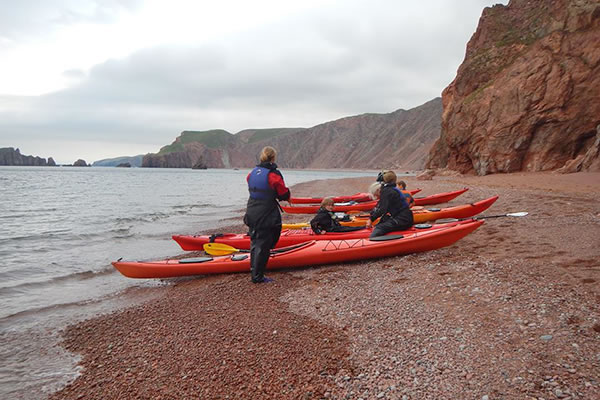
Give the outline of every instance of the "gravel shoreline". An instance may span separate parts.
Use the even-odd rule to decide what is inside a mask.
[[[64,333],[64,347],[82,355],[83,374],[66,388],[52,395],[51,399],[484,399],[599,399],[600,391],[600,174],[576,174],[524,173],[480,177],[464,176],[435,177],[433,181],[407,180],[409,188],[422,187],[422,196],[467,187],[471,189],[449,204],[464,204],[499,194],[500,198],[485,214],[529,211],[528,217],[489,219],[480,229],[450,247],[426,253],[368,261],[269,273],[276,282],[263,285],[251,285],[248,274],[221,275],[185,280],[167,287],[162,298],[71,326]],[[370,179],[351,178],[340,180],[307,182],[291,188],[295,195],[349,194],[366,190]],[[298,222],[309,217],[284,215],[285,221]],[[223,230],[244,230],[237,220]]]

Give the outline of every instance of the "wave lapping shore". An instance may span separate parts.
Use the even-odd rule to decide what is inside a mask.
[[[424,195],[470,187],[469,191],[449,204],[472,202],[495,195],[501,196],[486,215],[528,211],[528,217],[490,219],[477,231],[448,248],[414,255],[272,273],[273,283],[252,286],[246,273],[185,279],[164,288],[166,295],[141,305],[73,325],[64,334],[66,349],[81,355],[82,373],[72,384],[52,395],[52,399],[160,398],[165,399],[202,398],[270,399],[327,398],[336,399],[381,398],[416,399],[501,398],[510,399],[557,398],[600,399],[600,201],[600,174],[557,175],[546,173],[437,177],[432,181],[407,180],[409,188],[422,187]],[[295,185],[291,191],[297,195],[349,194],[364,191],[372,179],[357,178],[332,181],[317,181]],[[242,223],[234,221],[221,231],[244,231]],[[309,217],[285,215],[285,221],[296,222]]]

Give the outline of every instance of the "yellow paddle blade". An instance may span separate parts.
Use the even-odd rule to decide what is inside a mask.
[[[225,244],[217,243],[207,243],[202,246],[204,250],[207,254],[214,255],[226,255],[238,252],[244,252],[242,251],[248,252],[248,250],[241,250],[231,246]]]
[[[290,223],[286,224],[282,224],[282,229],[301,229],[307,227],[308,227],[311,225],[308,223]]]

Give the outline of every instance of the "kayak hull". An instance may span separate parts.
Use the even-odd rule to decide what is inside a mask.
[[[370,236],[372,229],[366,228],[358,231],[350,232],[328,232],[321,234],[316,234],[308,227],[303,229],[288,229],[282,230],[280,237],[274,248],[287,247],[313,240],[319,241],[326,240],[344,240],[366,238]],[[196,251],[203,250],[203,245],[211,242],[225,244],[240,249],[250,249],[251,239],[248,234],[244,234],[224,233],[225,234],[205,235],[173,235],[172,237],[180,246],[184,251]],[[419,231],[423,232],[423,229],[412,227],[404,231],[393,232],[393,234],[398,234],[407,235]],[[433,225],[429,229],[435,229],[446,226],[455,225],[459,222],[452,222],[454,223]]]
[[[462,194],[469,190],[468,188],[464,188],[460,190],[443,193],[436,194],[428,196],[422,197],[414,197],[415,202],[414,206],[420,206],[440,204],[451,201]]]
[[[438,211],[426,210],[413,210],[413,219],[415,224],[449,218],[470,218],[488,209],[498,198],[498,196],[494,196],[487,199],[482,200],[478,202],[450,207],[442,208]],[[365,226],[368,216],[359,215],[354,217],[351,221],[340,221],[340,225],[358,227]],[[311,226],[306,221],[305,223],[283,224],[283,228],[288,229],[300,229]]]
[[[338,203],[351,202],[349,201],[362,202],[371,201],[372,199],[369,193],[357,193],[353,195],[343,196],[332,196],[334,202]],[[324,197],[291,197],[288,202],[292,204],[320,204]],[[420,189],[410,190],[411,195],[418,193],[422,190]]]
[[[452,200],[464,193],[469,189],[465,188],[460,190],[436,194],[418,198],[414,198],[415,202],[415,206],[431,205],[444,203]],[[377,203],[377,201],[372,200],[370,198],[363,200],[353,200],[358,201],[356,204],[344,205],[334,205],[333,211],[336,212],[363,211],[369,211],[373,209]],[[320,205],[313,205],[293,206],[281,206],[284,212],[292,214],[313,214],[318,212]],[[290,203],[295,203],[295,201],[290,201]],[[365,193],[364,195],[369,195]]]
[[[483,220],[471,220],[450,226],[411,233],[401,238],[382,241],[374,241],[363,239],[313,241],[307,242],[289,250],[272,254],[268,261],[267,270],[327,264],[401,255],[438,249],[452,244],[466,236],[483,224]],[[124,276],[132,278],[164,278],[221,273],[246,272],[250,270],[250,256],[241,260],[235,260],[230,256],[219,256],[203,262],[181,262],[184,260],[169,260],[142,262],[128,261],[116,261],[111,264]]]
[[[374,200],[369,200],[371,201],[366,201],[348,205],[344,205],[334,204],[332,211],[335,212],[363,211],[369,211],[373,209],[378,202]],[[282,210],[287,213],[292,214],[316,214],[321,206],[319,205],[305,205],[301,206],[281,206]]]

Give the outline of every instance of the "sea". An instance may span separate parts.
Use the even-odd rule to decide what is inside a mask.
[[[0,167],[0,399],[43,399],[78,377],[79,355],[67,352],[61,345],[61,332],[68,325],[160,296],[173,280],[129,279],[119,274],[109,263],[117,259],[142,260],[172,257],[184,253],[170,237],[174,234],[191,234],[232,224],[228,218],[242,218],[248,194],[245,179],[249,170],[221,169],[196,170],[185,169],[91,167]],[[338,171],[288,170],[282,169],[287,186],[307,181],[375,175],[368,171]]]

